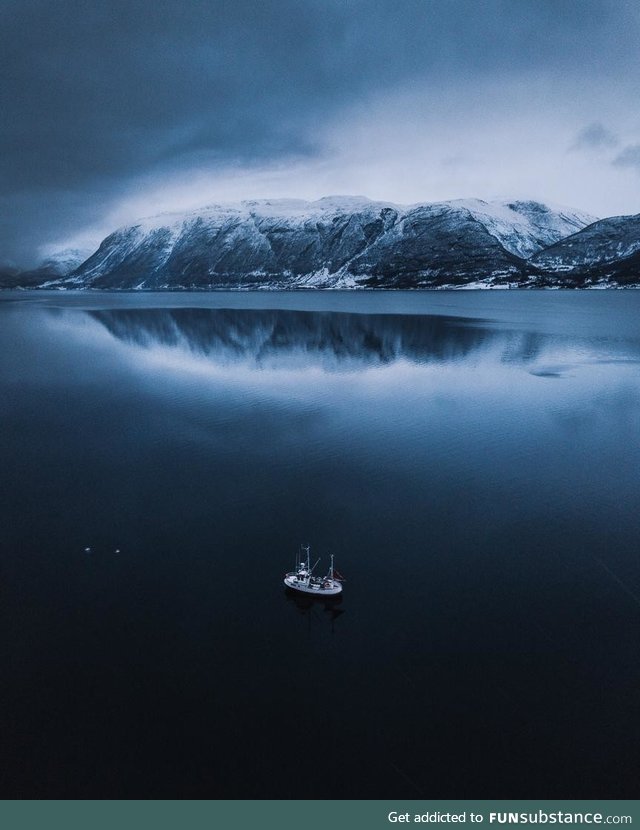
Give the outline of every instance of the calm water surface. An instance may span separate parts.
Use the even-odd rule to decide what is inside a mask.
[[[640,724],[638,640],[640,617],[640,292],[298,293],[142,295],[10,293],[0,294],[0,794],[4,797],[396,797],[455,798],[636,797]],[[299,543],[308,541],[324,569],[331,551],[347,580],[341,603],[329,605],[296,601],[281,586]]]

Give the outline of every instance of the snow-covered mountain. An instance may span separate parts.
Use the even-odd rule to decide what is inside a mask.
[[[575,280],[613,280],[621,284],[631,282],[640,284],[640,214],[629,216],[620,216],[599,220],[538,253],[532,257],[531,263],[545,273],[567,276]]]
[[[466,209],[510,252],[527,259],[542,249],[596,221],[596,217],[585,212],[561,206],[552,206],[534,201],[494,201],[488,203],[478,199],[458,200],[447,203],[455,207]]]
[[[93,253],[93,249],[64,248],[51,254],[38,265],[38,270],[57,276],[66,276],[76,269]]]
[[[96,252],[67,277],[47,280],[46,286],[120,288],[311,287],[414,287],[448,284],[466,284],[481,280],[519,282],[530,273],[526,259],[596,220],[583,212],[528,201],[490,202],[473,199],[405,206],[358,197],[327,197],[314,202],[299,200],[262,200],[212,206],[187,214],[164,214],[121,228],[107,237]]]
[[[38,287],[51,282],[56,282],[72,273],[92,254],[93,250],[70,248],[66,248],[49,254],[35,269],[24,271],[16,269],[9,271],[3,281],[2,269],[0,269],[0,287]]]

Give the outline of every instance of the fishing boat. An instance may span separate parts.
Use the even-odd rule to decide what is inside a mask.
[[[320,561],[319,558],[311,568],[310,561],[310,545],[301,547],[296,560],[296,569],[284,575],[284,584],[287,588],[307,594],[318,596],[332,596],[342,593],[342,579],[334,570],[334,556],[330,556],[330,565],[327,575],[323,577],[313,576],[313,571]]]

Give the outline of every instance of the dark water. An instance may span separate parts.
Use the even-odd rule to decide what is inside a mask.
[[[640,629],[640,293],[448,293],[430,294],[1,295],[0,300],[0,608],[0,795],[7,797],[456,797],[636,797],[640,730],[638,636]],[[286,596],[281,580],[305,540],[326,566],[331,551],[347,580],[341,604],[308,604]]]

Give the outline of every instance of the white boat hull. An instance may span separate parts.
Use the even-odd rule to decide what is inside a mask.
[[[284,584],[287,588],[307,594],[318,596],[332,596],[342,593],[342,584],[336,580],[323,580],[319,582],[311,582],[308,580],[302,580],[298,579],[296,573],[285,575]]]

